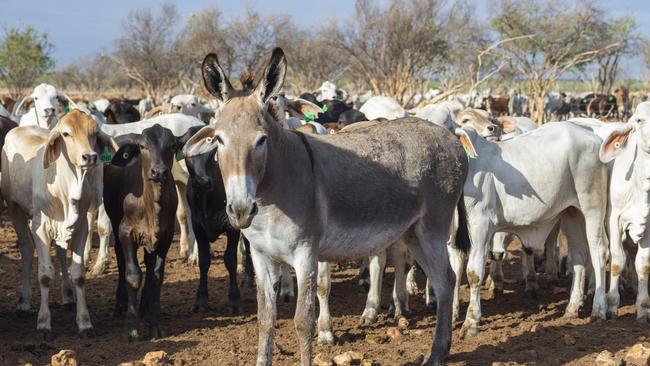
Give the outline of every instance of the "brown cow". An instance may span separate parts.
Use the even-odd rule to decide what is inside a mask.
[[[489,95],[487,98],[487,111],[491,113],[495,117],[508,114],[509,96],[505,94],[499,95]]]
[[[617,116],[620,119],[627,119],[630,115],[630,104],[629,91],[627,87],[622,85],[618,87],[613,91],[613,96],[616,98]]]
[[[113,188],[104,190],[104,199],[106,211],[111,221],[116,244],[115,249],[119,273],[116,303],[118,313],[127,312],[127,327],[129,339],[139,339],[138,328],[141,315],[149,324],[150,337],[156,338],[162,336],[159,328],[160,306],[160,292],[164,274],[165,258],[173,239],[175,214],[178,202],[175,185],[171,170],[175,154],[196,130],[192,129],[177,139],[170,130],[159,125],[144,129],[141,135],[130,134],[117,139],[121,146],[113,158],[111,164],[106,166],[104,176],[104,185]],[[139,313],[136,309],[137,294],[141,284],[141,272],[137,258],[137,249],[142,246],[145,252],[144,259],[146,270],[143,292]]]

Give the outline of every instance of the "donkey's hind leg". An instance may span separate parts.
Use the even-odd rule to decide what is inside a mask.
[[[453,299],[453,291],[455,280],[455,276],[450,264],[446,243],[449,224],[443,225],[420,223],[416,224],[415,228],[408,231],[403,238],[409,249],[420,265],[430,281],[434,290],[437,304],[437,311],[434,341],[430,353],[423,363],[425,365],[440,365],[448,354],[451,346]]]

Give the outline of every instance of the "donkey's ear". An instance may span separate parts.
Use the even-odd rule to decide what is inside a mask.
[[[285,55],[282,49],[277,46],[272,52],[271,58],[255,90],[259,100],[262,105],[273,96],[277,95],[282,87],[286,73],[287,63]]]
[[[217,98],[225,102],[229,99],[233,89],[220,64],[216,54],[212,53],[206,55],[202,64],[202,73],[205,86],[210,93]]]

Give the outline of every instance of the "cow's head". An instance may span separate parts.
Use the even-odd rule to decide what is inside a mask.
[[[645,153],[650,153],[650,102],[643,102],[638,105],[634,114],[629,119],[627,123],[617,128],[608,135],[604,140],[599,153],[600,159],[605,163],[614,159],[620,154],[627,143],[628,139],[633,132],[636,132],[637,144]]]
[[[154,126],[144,129],[141,134],[128,134],[117,138],[120,147],[113,157],[111,163],[117,166],[126,166],[132,161],[139,158],[141,162],[142,175],[153,182],[163,182],[171,179],[171,171],[175,155],[195,132],[198,128],[190,128],[185,134],[180,137],[176,137],[169,129],[156,124]]]
[[[117,146],[111,137],[101,132],[98,127],[96,122],[88,115],[78,110],[73,110],[63,116],[62,118],[50,132],[45,147],[43,165],[46,169],[51,165],[63,154],[67,161],[75,167],[84,170],[94,167],[97,163],[99,153],[103,151],[105,146],[115,150]]]
[[[457,114],[455,121],[458,126],[462,128],[472,128],[477,131],[478,134],[487,140],[492,141],[496,141],[500,139],[502,132],[502,130],[498,122],[486,111],[477,109],[467,108]]]
[[[217,149],[216,157],[222,174],[227,199],[226,212],[232,225],[237,228],[247,228],[258,211],[256,200],[257,188],[265,174],[270,141],[275,140],[283,127],[272,116],[274,104],[270,99],[280,91],[286,74],[286,59],[283,50],[277,47],[272,53],[270,60],[261,74],[261,78],[252,90],[238,91],[234,89],[225,74],[215,54],[206,55],[202,66],[204,82],[208,91],[217,98],[224,101],[218,120],[214,126],[204,128],[189,141],[185,148],[186,157]]]

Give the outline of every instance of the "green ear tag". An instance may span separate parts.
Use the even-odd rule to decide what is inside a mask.
[[[323,112],[324,113],[328,111],[328,109],[327,105],[324,104],[322,108],[321,108]]]
[[[178,151],[175,156],[177,162],[178,161],[182,160],[184,159],[184,155],[183,155],[182,151]]]
[[[308,111],[304,114],[305,119],[304,117],[305,122],[311,122],[315,120],[315,118],[314,114]]]
[[[101,154],[101,160],[106,164],[107,164],[111,163],[113,155],[109,148],[106,146],[105,145],[104,149]]]

